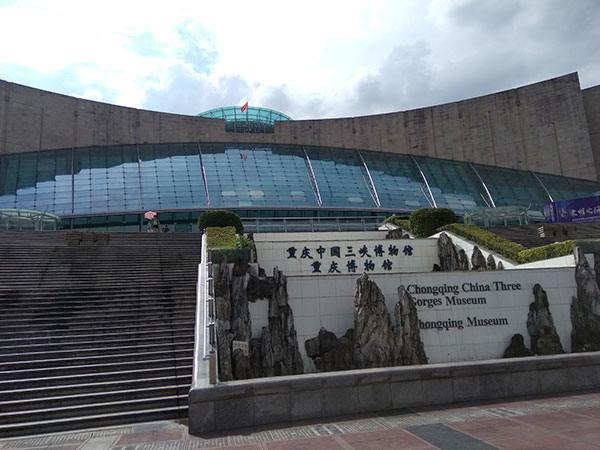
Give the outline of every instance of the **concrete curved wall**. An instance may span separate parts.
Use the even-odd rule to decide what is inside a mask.
[[[600,128],[599,89],[587,89],[585,105],[577,74],[568,75],[511,90],[447,104],[395,113],[349,118],[276,122],[274,134],[225,133],[224,121],[126,108],[52,93],[0,80],[0,154],[62,148],[143,143],[188,142],[192,141],[300,144],[363,149],[428,156],[596,180],[600,170],[593,154],[600,155],[598,132]],[[596,111],[592,122],[595,130],[591,139],[586,110]]]

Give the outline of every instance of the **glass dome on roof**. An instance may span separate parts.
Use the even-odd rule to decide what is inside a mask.
[[[233,132],[258,133],[273,133],[275,129],[273,125],[275,121],[287,121],[292,120],[292,118],[280,112],[270,109],[250,106],[242,112],[241,107],[237,106],[228,106],[209,110],[197,115],[199,117],[203,117],[224,119],[226,123],[226,131]]]

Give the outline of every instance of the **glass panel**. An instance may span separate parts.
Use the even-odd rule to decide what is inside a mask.
[[[380,201],[382,208],[411,211],[422,208],[431,206],[428,200],[425,186],[420,175],[416,170],[409,156],[403,155],[360,151],[368,167]]]
[[[377,208],[367,186],[363,173],[364,166],[355,151],[341,149],[310,147],[306,147],[320,192],[323,207]]]
[[[486,184],[497,206],[522,206],[535,210],[542,210],[544,205],[549,199],[531,172],[473,164],[476,169]]]
[[[435,200],[438,207],[443,207],[451,209],[456,213],[461,214],[483,208],[491,207],[485,191],[481,183],[476,175],[467,163],[461,162],[421,157],[416,156],[415,158],[426,177]]]
[[[556,176],[557,175],[541,174],[538,173],[537,175],[555,201],[565,200],[586,197],[596,196],[600,195],[600,183],[592,181]],[[546,197],[547,201],[551,201]]]
[[[259,146],[224,144],[202,144],[202,160],[205,168],[211,207],[282,207],[286,208],[305,207],[318,207],[317,201],[309,181],[303,151],[297,147],[289,146]]]
[[[143,206],[143,210],[160,209],[205,208],[207,205],[200,159],[197,144],[149,144],[139,146],[140,166]]]

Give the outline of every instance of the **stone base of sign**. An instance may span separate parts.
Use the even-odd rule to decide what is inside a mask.
[[[194,434],[306,419],[315,419],[344,414],[363,413],[403,408],[533,395],[565,393],[600,388],[600,352],[555,355],[484,361],[384,368],[277,377],[219,383],[218,385],[191,389],[189,397],[189,432]]]

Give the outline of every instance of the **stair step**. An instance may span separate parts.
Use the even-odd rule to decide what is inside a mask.
[[[178,407],[182,404],[187,403],[187,396],[170,395],[162,397],[137,399],[124,399],[120,401],[82,405],[62,406],[55,408],[39,409],[24,411],[19,411],[7,413],[0,413],[0,424],[13,424],[32,421],[30,420],[42,420],[61,419],[76,416],[82,417],[87,415],[108,414],[116,412],[131,411],[135,411],[139,409],[155,409],[167,407]]]
[[[68,431],[89,428],[106,427],[116,425],[124,425],[143,422],[148,422],[160,420],[168,420],[186,418],[188,414],[188,409],[187,405],[183,405],[174,407],[150,409],[136,411],[127,411],[117,412],[110,414],[97,414],[84,416],[70,417],[53,420],[34,420],[17,424],[0,425],[0,438],[23,436],[64,431]]]
[[[133,390],[155,388],[171,385],[182,386],[189,390],[191,383],[191,373],[177,376],[169,376],[141,378],[130,380],[121,380],[105,381],[93,383],[85,383],[38,387],[37,385],[29,388],[15,389],[0,391],[3,401],[9,402],[23,400],[40,400],[48,397],[69,396],[84,396],[90,394],[122,390]]]
[[[181,234],[125,233],[110,234],[109,245],[98,245],[96,233],[80,233],[81,246],[67,246],[67,231],[54,232],[0,232],[0,252],[3,256],[3,264],[0,268],[0,418],[0,437],[130,423],[187,416],[187,394],[191,385],[196,307],[196,285],[202,235]]]
[[[8,362],[0,362],[0,369],[5,371],[30,370],[47,368],[70,367],[78,367],[92,365],[141,362],[151,360],[177,359],[188,357],[193,353],[193,345],[186,348],[176,349],[172,348],[162,351],[153,351],[129,353],[115,354],[98,348],[97,352],[103,354],[78,357],[66,357],[58,358],[15,360]]]
[[[0,354],[0,365],[5,362],[40,361],[45,361],[54,359],[61,360],[70,360],[73,358],[79,358],[94,357],[106,355],[120,356],[130,354],[135,351],[140,355],[146,356],[150,354],[163,351],[167,351],[193,349],[194,345],[192,335],[188,338],[183,338],[177,341],[173,341],[153,344],[145,344],[126,346],[102,347],[68,350],[42,351],[28,352],[25,346],[23,351],[18,353]],[[18,347],[14,350],[21,350]]]
[[[177,364],[170,367],[163,367],[140,369],[134,371],[130,370],[99,373],[91,373],[63,375],[43,376],[38,378],[24,379],[0,380],[0,392],[25,389],[36,387],[65,386],[63,385],[103,383],[113,381],[117,381],[122,382],[128,380],[135,380],[145,378],[157,378],[169,376],[191,376],[192,372],[192,365]]]
[[[175,324],[171,323],[167,329],[165,329],[164,321],[146,321],[146,323],[142,323],[130,325],[116,326],[109,324],[105,327],[93,329],[79,327],[77,324],[67,329],[63,323],[54,327],[46,327],[33,330],[29,327],[23,329],[19,331],[13,330],[8,333],[0,333],[0,342],[7,344],[12,344],[27,343],[31,344],[53,342],[60,342],[65,339],[74,340],[87,340],[99,338],[105,335],[110,336],[117,334],[121,336],[137,336],[141,335],[156,336],[167,336],[171,334],[174,329],[182,332],[185,330],[193,330],[194,326],[194,321],[189,319],[179,321]]]
[[[182,397],[187,397],[189,390],[189,385],[170,385],[165,385],[149,387],[141,387],[134,389],[130,389],[98,392],[71,394],[67,394],[51,397],[28,399],[0,401],[0,418],[5,414],[16,412],[23,412],[48,409],[82,405],[93,405],[98,403],[117,402],[125,400],[138,400],[150,398],[173,396]]]

